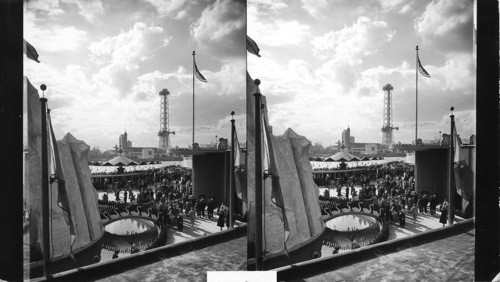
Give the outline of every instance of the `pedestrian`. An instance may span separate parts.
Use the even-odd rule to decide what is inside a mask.
[[[192,207],[188,214],[189,219],[190,218],[192,228],[194,225],[195,219],[195,215],[196,215],[194,210]]]
[[[112,258],[113,259],[114,259],[118,258],[119,250],[115,250],[113,255]]]
[[[414,220],[414,223],[416,223],[417,218],[418,210],[416,206],[416,204],[413,204],[412,208],[410,209],[410,213],[411,213]]]
[[[448,209],[448,203],[445,198],[440,210],[441,212],[441,213],[440,217],[439,222],[443,224],[443,228],[444,227],[447,221]]]
[[[225,216],[225,211],[224,213],[225,208],[222,204],[218,211],[218,217],[217,226],[221,227],[220,228],[221,231],[224,226]]]
[[[399,216],[399,223],[402,228],[406,227],[405,226],[406,218],[405,219],[405,214],[402,209],[401,211],[400,209]]]
[[[124,202],[127,203],[127,190],[124,190]]]
[[[177,226],[178,230],[182,232],[183,231],[183,227],[184,223],[183,222],[183,218],[181,214],[179,213],[177,216]]]

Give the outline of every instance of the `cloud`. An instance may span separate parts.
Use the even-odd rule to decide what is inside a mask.
[[[261,7],[264,9],[269,9],[273,11],[278,11],[288,7],[287,3],[280,0],[252,0],[251,3],[249,1],[248,6],[252,5],[256,6]]]
[[[275,46],[298,45],[304,42],[309,35],[310,31],[308,25],[303,24],[296,20],[287,20],[279,19],[271,20],[264,15],[260,15],[260,10],[255,6],[249,6],[248,8],[247,15],[249,24],[248,27],[248,32],[249,36],[256,41],[259,46],[264,46],[266,45],[275,47]]]
[[[26,11],[24,19],[25,39],[29,41],[36,49],[40,56],[40,60],[43,60],[43,55],[44,51],[49,52],[72,51],[83,46],[87,39],[87,32],[79,29],[73,26],[69,26],[53,25],[44,29],[38,25],[38,21],[40,21],[39,15],[34,12]]]
[[[414,20],[414,27],[417,32],[422,38],[424,44],[430,47],[448,51],[472,51],[472,43],[468,44],[463,43],[471,42],[473,26],[473,5],[472,1],[466,0],[443,0],[441,1],[433,1],[427,5],[426,9],[423,14]]]
[[[155,8],[160,15],[161,16],[166,17],[164,16],[169,16],[175,13],[183,7],[186,2],[186,0],[172,0],[168,1],[160,0],[143,0],[146,2],[150,4],[155,7]]]
[[[366,17],[359,17],[355,23],[338,31],[331,31],[319,37],[315,37],[312,41],[314,55],[322,59],[331,58],[338,60],[346,61],[352,64],[361,62],[363,57],[367,56],[377,51],[383,44],[392,40],[396,32],[390,29],[387,23],[383,21],[374,21]]]
[[[39,13],[43,16],[47,16],[52,17],[64,13],[64,10],[61,9],[59,2],[59,0],[34,0],[30,1],[26,1],[25,8],[26,6],[26,11]]]
[[[325,9],[327,5],[327,1],[325,0],[302,0],[302,7],[310,14],[314,17],[318,17],[320,12],[324,10]]]
[[[74,0],[61,0],[61,2],[63,2],[74,5],[77,5],[79,9],[79,14],[83,16],[88,22],[93,23],[95,22],[97,17],[100,16],[104,15],[105,10],[100,0],[88,0],[84,1]]]
[[[102,66],[98,73],[93,76],[93,80],[97,81],[99,84],[112,85],[118,90],[122,97],[128,94],[134,82],[136,73],[134,71],[138,69],[140,64],[154,57],[156,51],[168,44],[171,38],[168,36],[162,36],[164,29],[158,26],[149,26],[141,22],[137,22],[129,31],[121,33],[115,36],[107,37],[98,42],[92,43],[89,48],[91,61],[98,65]]]
[[[191,35],[198,41],[219,41],[238,30],[242,29],[246,26],[245,15],[245,8],[243,2],[228,0],[218,0],[212,5],[208,7],[203,11],[201,16],[190,28]]]

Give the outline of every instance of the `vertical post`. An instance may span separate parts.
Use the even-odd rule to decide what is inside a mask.
[[[449,174],[448,185],[449,202],[448,221],[449,225],[453,225],[455,205],[454,201],[455,195],[455,189],[453,184],[454,168],[454,134],[456,130],[455,128],[453,111],[455,107],[450,107],[451,113],[450,118],[451,122],[449,153]]]
[[[193,88],[193,119],[192,124],[193,122],[192,135],[192,145],[194,150],[195,136],[195,51],[192,52],[193,58],[193,74],[192,78]]]
[[[415,145],[417,145],[418,133],[418,70],[419,66],[418,57],[418,51],[419,49],[417,45],[416,47],[416,111],[415,116],[416,114],[415,132]]]
[[[49,218],[49,187],[48,165],[47,142],[47,112],[46,105],[47,99],[43,97],[44,98],[40,98],[41,106],[41,135],[42,133],[41,141],[42,163],[41,165],[42,169],[42,180],[41,178],[42,186],[42,244],[44,265],[44,269],[45,277],[47,278],[51,277],[50,262],[50,246],[49,229],[50,225]]]
[[[255,111],[254,115],[255,119],[255,219],[256,225],[255,230],[256,234],[255,239],[255,270],[259,271],[263,269],[262,260],[262,249],[263,245],[262,238],[262,188],[263,184],[262,159],[261,120],[261,94],[258,89],[257,92],[253,94],[255,98]],[[255,82],[257,89],[261,81],[256,78]]]
[[[229,173],[230,173],[229,200],[229,226],[232,230],[233,226],[234,201],[233,197],[234,191],[235,178],[234,171],[234,165],[235,145],[235,141],[234,143],[235,135],[235,128],[234,111],[231,112],[232,117],[231,122],[231,147]]]

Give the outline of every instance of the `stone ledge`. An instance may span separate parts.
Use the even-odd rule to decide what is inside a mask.
[[[54,274],[50,281],[84,281],[95,280],[106,277],[145,265],[165,259],[217,244],[223,242],[242,237],[247,235],[247,225],[245,224],[232,230],[228,230],[204,236],[191,240],[161,247],[154,249],[141,252],[124,257],[105,262],[82,267],[64,272]],[[46,281],[44,277],[32,281]]]
[[[402,248],[407,248],[417,246],[432,241],[459,234],[474,228],[474,219],[470,218],[454,225],[441,228],[427,232],[409,236],[404,238],[388,241],[357,249],[344,253],[323,258],[315,259],[274,269],[277,273],[278,281],[285,281],[310,277],[323,273],[335,270],[351,264],[395,252],[399,251]]]

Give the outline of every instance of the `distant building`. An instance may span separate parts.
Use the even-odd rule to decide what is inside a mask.
[[[134,147],[132,145],[132,141],[128,140],[127,141],[127,148],[129,148]]]
[[[119,147],[124,151],[126,151],[128,147],[127,133],[125,130],[125,133],[124,133],[119,136]]]
[[[154,159],[155,157],[155,149],[153,148],[143,148],[142,151],[142,159]]]
[[[350,148],[351,138],[350,133],[350,129],[348,126],[348,128],[342,131],[342,142],[345,147],[349,149]]]

